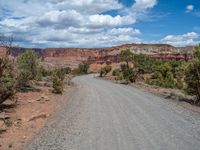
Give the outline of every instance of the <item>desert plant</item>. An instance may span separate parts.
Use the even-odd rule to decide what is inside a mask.
[[[134,81],[135,83],[138,76],[139,71],[138,68],[134,68],[134,67],[131,68],[126,65],[128,64],[121,64],[121,67],[120,65],[123,77],[127,83],[129,82],[133,83]]]
[[[136,68],[135,64],[134,67],[130,67],[129,61],[130,62],[132,62],[134,64],[134,55],[130,50],[131,49],[128,49],[121,51],[120,56],[121,60],[125,62],[125,64],[121,64],[121,69],[123,77],[124,80],[125,78],[126,82],[135,82],[138,75],[139,71],[137,67]]]
[[[155,62],[154,64],[155,60],[154,60],[148,56],[143,54],[137,54],[135,55],[134,56],[133,63],[137,66],[140,72],[141,73],[143,74],[148,73],[152,73],[154,68]]]
[[[157,67],[153,75],[153,77],[152,81],[149,82],[149,83],[163,87],[168,88],[174,88],[176,83],[174,77],[174,75],[172,71],[172,68],[170,64],[171,63],[165,62],[161,64],[157,66]]]
[[[24,87],[29,85],[29,81],[35,79],[37,77],[38,69],[38,57],[37,53],[32,50],[28,50],[26,51],[17,57],[17,67],[19,71],[18,82],[18,86],[20,87]]]
[[[2,36],[0,36],[0,46],[4,47],[6,51],[5,55],[2,55],[0,58],[0,92],[0,104],[7,100],[7,99],[11,97],[15,94],[15,90],[16,80],[14,73],[14,60],[12,60],[9,56],[11,52],[12,44],[12,40],[8,38],[8,39]]]
[[[44,66],[40,65],[38,68],[38,73],[41,74],[42,77],[50,76],[52,73],[52,71],[45,68]]]
[[[129,68],[129,62],[133,61],[134,56],[132,52],[131,53],[130,49],[125,49],[127,50],[122,50],[120,54],[121,61],[127,62],[126,63],[127,68]]]
[[[58,77],[62,80],[64,80],[65,76],[66,73],[64,68],[58,68],[60,69],[56,69],[55,72]]]
[[[87,62],[84,61],[80,63],[78,67],[80,75],[81,74],[87,74],[88,73],[89,65]]]
[[[120,76],[121,74],[121,69],[119,68],[115,69],[114,69],[112,73],[113,76]]]
[[[200,45],[195,48],[194,58],[190,65],[189,65],[188,69],[186,73],[186,78],[185,80],[187,84],[187,89],[186,89],[188,93],[192,95],[193,94],[197,96],[197,99],[195,103],[198,104],[200,101]]]
[[[102,68],[101,67],[100,73],[100,77],[106,76],[112,69],[112,66],[106,65],[108,66],[106,66]]]
[[[4,67],[6,67],[3,70],[3,74],[1,74],[0,79],[0,104],[4,102],[6,100],[11,97],[15,94],[15,90],[16,80],[14,73],[12,69],[13,69],[13,64],[8,62],[7,62]],[[0,68],[2,69],[1,66]],[[1,58],[0,60],[1,62]]]
[[[63,69],[56,69],[53,74],[52,76],[52,80],[53,86],[52,84],[53,88],[53,93],[60,94],[62,94],[64,87],[64,76],[65,74]]]
[[[64,67],[65,73],[66,74],[70,74],[72,70],[70,67],[66,67],[65,69]]]
[[[80,71],[79,68],[74,68],[71,72],[71,74],[76,75],[80,75]]]
[[[63,80],[59,78],[60,77],[56,74],[54,74],[52,78],[53,86],[53,93],[60,94],[62,94],[63,90]]]

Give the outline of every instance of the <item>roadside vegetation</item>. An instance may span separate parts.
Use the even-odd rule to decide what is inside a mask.
[[[108,65],[106,66],[102,68],[101,67],[100,73],[100,77],[106,76],[110,71],[111,73],[112,68],[113,67]]]
[[[16,59],[10,57],[10,53],[11,47],[0,45],[6,47],[7,51],[6,54],[0,57],[0,84],[3,86],[0,86],[0,104],[9,99],[12,99],[17,91],[26,91],[32,88],[33,83],[40,81],[42,81],[44,77],[45,78],[50,79],[51,85],[53,89],[52,92],[56,94],[62,94],[64,90],[65,80],[67,75],[71,74],[72,75],[81,75],[86,74],[88,73],[89,65],[87,62],[81,62],[78,66],[78,68],[72,70],[72,69],[68,67],[64,68],[58,68],[52,69],[46,68],[41,64],[42,60],[38,54],[34,51],[30,49],[19,55]]]
[[[12,60],[9,56],[11,52],[11,48],[13,40],[12,37],[8,38],[3,37],[5,36],[0,35],[0,46],[6,47],[6,50],[5,55],[1,56],[0,59],[0,93],[0,104],[7,100],[8,98],[12,98],[14,96],[15,92],[16,83],[16,79],[14,67],[14,60]]]
[[[0,85],[1,83],[0,90],[0,104],[1,104],[7,100],[11,100],[15,96],[16,92],[21,91],[25,91],[30,90],[33,86],[34,83],[41,81],[45,78],[49,78],[50,80],[48,82],[52,83],[52,92],[58,94],[62,94],[64,87],[64,85],[65,75],[71,73],[71,69],[67,67],[68,68],[61,68],[51,69],[51,70],[46,68],[41,64],[42,60],[38,54],[34,51],[30,49],[29,49],[20,55],[16,58],[11,57],[11,51],[12,45],[11,41],[7,42],[2,40],[4,39],[0,39],[1,44],[0,46],[5,47],[6,51],[5,55],[0,56]],[[81,64],[80,67],[81,72],[86,72],[88,68],[86,70],[85,64]]]
[[[89,65],[86,61],[82,61],[78,66],[78,68],[76,68],[72,70],[71,69],[71,74],[76,75],[81,75],[88,74],[89,66]]]
[[[164,88],[178,89],[184,93],[190,95],[194,95],[196,96],[196,100],[194,101],[195,105],[200,103],[200,45],[195,47],[194,57],[192,61],[188,62],[182,61],[163,61],[155,60],[151,58],[148,56],[141,54],[134,54],[128,49],[121,51],[120,55],[122,63],[121,63],[119,68],[115,68],[112,72],[112,76],[114,76],[115,80],[128,84],[129,83],[133,83],[138,81],[142,81],[146,83],[146,84],[158,86]],[[105,68],[102,68],[100,72],[100,76],[102,77],[106,75],[105,70]]]

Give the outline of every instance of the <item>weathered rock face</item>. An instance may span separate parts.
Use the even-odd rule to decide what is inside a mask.
[[[83,61],[87,60],[88,57],[98,57],[99,55],[98,51],[94,49],[86,49],[70,48],[47,48],[49,49],[44,49],[43,52],[44,57],[56,57],[63,58],[61,57],[68,58],[70,60],[78,60]]]
[[[92,64],[116,63],[120,62],[120,60],[119,55],[121,51],[128,48],[134,53],[138,54],[140,53],[148,55],[153,58],[159,60],[188,60],[192,59],[192,55],[193,53],[194,47],[189,47],[177,48],[170,45],[164,44],[127,44],[125,45],[112,47],[110,48],[96,48],[91,49],[85,48],[58,48],[36,49],[32,49],[34,50],[44,57],[47,64],[62,65],[68,66],[75,67],[82,61],[87,61]],[[13,56],[17,56],[22,53],[27,49],[23,48],[13,48],[12,50],[12,54]],[[4,48],[0,48],[0,54],[3,54],[5,50]]]
[[[170,45],[162,44],[127,44],[129,45],[124,45],[101,50],[100,50],[99,54],[100,53],[99,57],[93,58],[95,57],[88,58],[88,60],[92,65],[92,63],[101,64],[106,63],[104,62],[111,63],[119,63],[120,61],[120,56],[119,56],[121,51],[128,48],[134,53],[137,54],[144,54],[149,56],[157,60],[183,60],[187,61],[192,59],[193,51],[194,51],[194,47],[191,47],[177,48]]]

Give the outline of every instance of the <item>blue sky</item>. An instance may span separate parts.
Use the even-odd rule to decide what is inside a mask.
[[[200,41],[200,0],[47,0],[43,1],[39,0],[14,0],[10,1],[6,0],[0,0],[0,33],[8,36],[12,35],[17,45],[25,47],[107,47],[130,43],[164,43],[178,46],[197,45]]]

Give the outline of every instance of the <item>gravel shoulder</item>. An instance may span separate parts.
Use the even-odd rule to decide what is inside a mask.
[[[88,75],[74,78],[75,87],[71,94],[65,96],[64,98],[68,100],[63,103],[63,108],[60,112],[56,114],[54,120],[45,127],[41,133],[32,141],[26,145],[25,149],[30,150],[128,150],[132,149],[143,150],[192,150],[199,150],[200,144],[200,114],[193,112],[178,105],[176,102],[170,101],[130,86],[122,85],[94,78],[94,75]]]

